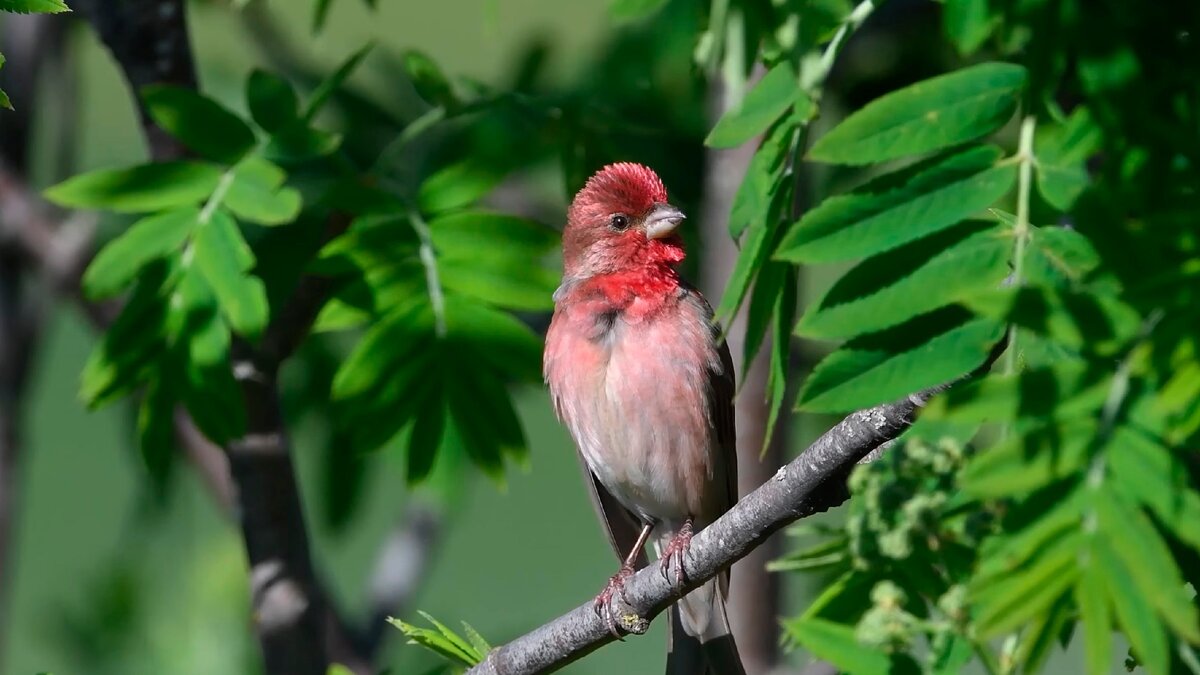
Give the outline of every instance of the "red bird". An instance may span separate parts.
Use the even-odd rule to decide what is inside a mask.
[[[643,556],[643,546],[651,536],[665,575],[676,560],[676,582],[682,578],[682,561],[693,533],[722,515],[737,499],[733,400],[734,375],[729,351],[713,321],[713,310],[700,293],[680,278],[676,268],[686,255],[676,229],[686,216],[668,202],[664,184],[650,168],[634,163],[618,163],[606,167],[591,177],[572,202],[563,234],[564,273],[545,346],[544,373],[558,416],[575,439],[595,505],[622,566],[597,599],[597,610],[617,635],[609,602]],[[668,673],[743,674],[723,605],[729,587],[727,572],[684,597],[671,609],[672,641],[667,664]]]

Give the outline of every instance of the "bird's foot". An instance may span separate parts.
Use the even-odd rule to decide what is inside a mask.
[[[619,593],[622,599],[628,604],[624,586],[626,579],[634,575],[635,571],[632,565],[623,564],[616,574],[610,577],[604,588],[596,597],[594,607],[596,614],[604,620],[611,634],[619,640],[624,640],[617,627],[618,623],[613,613],[612,602],[615,594]]]
[[[675,585],[681,585],[684,581],[684,557],[688,553],[693,535],[692,520],[686,520],[673,538],[668,542],[661,555],[661,565],[660,570],[664,578],[669,581],[669,576],[672,560],[676,561],[675,578]]]

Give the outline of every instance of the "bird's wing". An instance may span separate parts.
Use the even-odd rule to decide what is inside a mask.
[[[709,368],[708,404],[714,436],[713,440],[718,456],[715,466],[719,482],[723,476],[725,494],[719,505],[719,512],[709,515],[714,520],[734,505],[738,501],[737,456],[735,413],[733,401],[736,391],[736,378],[733,363],[728,346],[721,334],[721,328],[715,322],[712,307],[698,290],[689,285],[684,287],[686,292],[699,307],[711,327],[713,344],[719,358],[720,368]],[[722,596],[727,594],[729,571],[720,575]]]
[[[635,515],[621,505],[617,500],[603,485],[591,470],[581,452],[577,449],[579,456],[579,462],[584,474],[584,482],[589,488],[592,503],[604,528],[611,546],[619,559],[623,560],[636,544],[642,527]],[[638,552],[634,564],[635,569],[639,569],[647,565],[647,558],[644,550]]]

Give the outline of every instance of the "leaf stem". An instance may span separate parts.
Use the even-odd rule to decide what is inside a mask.
[[[438,337],[444,337],[446,333],[444,292],[440,280],[432,238],[431,230],[417,209],[411,209],[409,216],[413,226],[420,240],[419,257],[425,271],[426,282],[434,315],[435,325],[435,332]]]
[[[1015,238],[1013,272],[1011,286],[1018,288],[1024,284],[1023,270],[1025,251],[1031,231],[1030,214],[1030,196],[1032,188],[1032,172],[1034,160],[1033,142],[1036,126],[1036,118],[1031,114],[1022,119],[1017,158],[1019,162],[1018,175],[1017,213],[1014,228]],[[1009,375],[1015,373],[1017,360],[1018,330],[1016,326],[1009,326],[1009,342],[1005,354],[1004,374]]]
[[[234,178],[234,167],[229,167],[222,175],[212,193],[202,208],[199,217],[200,223],[208,223],[211,219],[217,208],[221,205],[231,186]]]
[[[847,16],[833,38],[829,43],[815,64],[810,68],[802,68],[800,86],[811,95],[814,100],[819,99],[820,89],[831,71],[836,58],[842,47],[844,42],[873,12],[877,6],[875,0],[862,0]]]

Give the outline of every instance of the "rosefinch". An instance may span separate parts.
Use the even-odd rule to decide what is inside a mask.
[[[715,324],[710,304],[675,269],[685,256],[681,240],[674,232],[685,215],[669,204],[662,181],[650,168],[633,163],[609,165],[590,178],[573,200],[563,234],[564,275],[546,342],[543,369],[558,415],[575,440],[596,507],[622,566],[597,598],[596,608],[618,638],[609,602],[643,557],[643,545],[651,536],[665,576],[676,560],[676,584],[682,579],[682,562],[693,532],[712,522],[737,500],[732,360]],[[729,578],[727,571],[679,600],[671,611],[671,636],[667,673],[743,673],[724,610]]]

